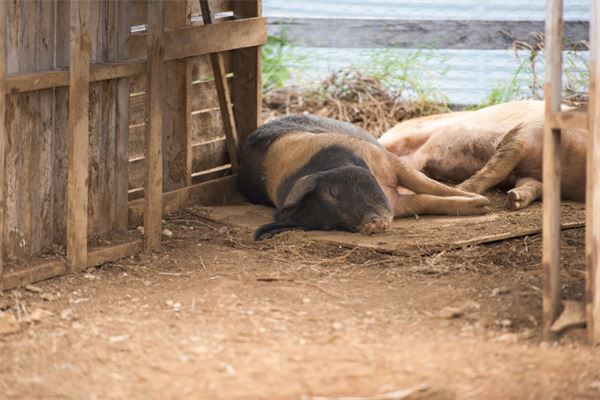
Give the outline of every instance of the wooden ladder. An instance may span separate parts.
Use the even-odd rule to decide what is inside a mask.
[[[591,0],[590,27],[590,74],[588,111],[561,111],[563,27],[563,0],[549,0],[547,6],[545,48],[545,85],[544,89],[545,109],[543,172],[543,306],[544,332],[547,339],[551,337],[550,328],[558,316],[561,300],[560,255],[560,218],[561,184],[560,145],[562,129],[583,129],[588,131],[586,206],[586,247],[585,258],[587,270],[586,281],[586,319],[589,339],[594,344],[600,343],[600,147],[600,66],[598,59],[600,48],[600,4],[595,0]]]

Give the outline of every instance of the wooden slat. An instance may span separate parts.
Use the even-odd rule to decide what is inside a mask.
[[[116,87],[115,103],[116,120],[115,133],[115,160],[114,175],[115,179],[113,196],[114,218],[113,229],[119,232],[124,232],[127,228],[128,179],[129,143],[129,99],[130,79],[123,77],[114,83]],[[129,1],[112,2],[110,18],[116,19],[115,29],[109,31],[109,41],[112,45],[109,50],[109,61],[125,60],[129,58],[130,15],[131,5]],[[145,65],[141,65],[139,73],[145,73]]]
[[[332,18],[279,18],[269,18],[268,34],[278,36],[283,35],[292,43],[299,46],[312,47],[355,48],[387,48],[391,47],[410,48],[461,49],[475,49],[488,50],[512,48],[514,39],[535,46],[538,39],[531,33],[544,32],[544,21],[470,20],[418,20],[384,19]],[[582,42],[587,41],[589,26],[588,21],[566,21],[564,38],[568,38],[569,49],[587,50]]]
[[[590,20],[591,24],[590,39],[590,96],[588,109],[590,113],[587,160],[587,180],[586,203],[587,207],[586,226],[586,255],[587,277],[586,286],[587,300],[586,314],[588,334],[591,343],[600,345],[600,86],[600,62],[599,58],[600,34],[600,6],[597,1],[591,1],[591,7]]]
[[[223,129],[222,120],[218,109],[214,109],[198,113],[193,113],[191,118],[192,128],[191,132],[192,138],[192,144],[209,141],[223,136]]]
[[[25,286],[25,285],[64,275],[67,270],[65,262],[58,259],[51,259],[49,260],[41,260],[28,267],[7,273],[5,276],[5,290],[12,289]],[[143,248],[143,241],[140,239],[127,242],[95,249],[91,247],[88,256],[88,260],[87,267],[92,267],[109,262],[113,262],[126,257],[140,253]]]
[[[226,139],[223,137],[216,140],[190,146],[190,180],[193,173],[207,170],[224,165],[229,163],[226,143]],[[132,159],[129,163],[129,190],[137,189],[143,186],[144,181],[145,161],[144,157]]]
[[[561,294],[560,265],[560,213],[561,189],[560,142],[560,130],[552,128],[552,115],[561,111],[562,46],[563,30],[562,20],[563,6],[563,0],[549,0],[547,6],[545,56],[545,114],[543,168],[543,306],[544,332],[547,339],[551,336],[550,327],[558,316]]]
[[[220,53],[211,53],[210,56],[212,66],[212,70],[215,78],[215,84],[217,91],[221,115],[227,140],[227,149],[233,172],[237,174],[238,168],[238,136],[233,113],[231,100],[224,62]],[[212,24],[212,16],[208,1],[200,1],[203,21],[206,26]]]
[[[587,112],[573,110],[571,111],[563,111],[551,114],[551,125],[553,129],[565,130],[566,129],[575,129],[588,130],[588,117]]]
[[[244,201],[237,188],[237,176],[233,175],[221,179],[205,182],[195,185],[186,187],[170,192],[164,193],[164,199],[162,203],[162,215],[167,215],[184,208],[193,205],[198,205],[215,206],[235,203]],[[130,227],[138,227],[144,217],[144,199],[129,201],[129,207],[128,222]]]
[[[134,0],[132,6],[132,11],[133,15],[132,20],[132,25],[141,25],[146,23],[147,19],[147,7],[146,0]],[[211,0],[211,9],[215,12],[223,12],[231,10],[232,8],[231,0]],[[189,0],[186,14],[188,18],[193,17],[197,17],[201,14],[199,5],[197,0]]]
[[[165,32],[164,38],[165,50],[165,60],[172,60],[249,47],[265,44],[267,31],[266,26],[266,18],[249,18],[244,20],[234,21],[228,21],[220,24],[197,26],[174,30]],[[144,50],[142,44],[146,35],[132,35],[131,44],[132,58],[144,58]]]
[[[161,216],[162,204],[163,168],[162,145],[163,113],[163,56],[164,52],[163,41],[163,0],[151,0],[148,4],[148,36],[147,49],[148,53],[147,72],[147,122],[145,142],[146,165],[144,210],[144,225],[145,229],[144,246],[146,251],[156,250],[160,247],[161,239]]]
[[[190,186],[192,183],[192,123],[191,119],[192,117],[193,99],[192,101],[193,93],[192,77],[193,75],[193,65],[190,58],[186,60],[185,81],[185,129],[186,133],[185,150],[185,186]]]
[[[239,49],[233,52],[232,60],[232,64],[234,68],[234,83],[232,89],[232,96],[235,112],[235,118],[240,143],[261,124],[262,106],[262,75],[261,48],[258,46],[244,49]],[[234,2],[234,14],[235,18],[245,18],[260,17],[262,14],[262,0],[238,0]]]
[[[37,72],[10,74],[7,77],[7,91],[10,93],[18,93],[65,86],[69,86],[69,72],[65,70],[50,70]],[[134,61],[130,62],[122,62],[95,64],[90,65],[90,81],[93,82],[122,78],[143,74],[145,71],[145,61]]]
[[[90,9],[90,2],[83,0],[73,0],[71,4],[71,32],[69,97],[68,186],[67,255],[67,271],[72,272],[83,269],[87,264],[87,228],[88,188],[87,180],[88,170],[88,133],[90,54],[90,36],[89,31]]]
[[[7,133],[5,123],[6,105],[3,100],[0,104],[0,292],[4,287],[4,234],[4,217],[5,201],[4,197],[5,177],[5,164],[6,142]],[[5,39],[6,33],[6,24],[7,20],[6,15],[7,2],[0,2],[0,99],[6,99],[6,83],[5,79],[6,73],[6,43]]]

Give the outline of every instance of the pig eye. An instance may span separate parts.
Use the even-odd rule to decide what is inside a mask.
[[[330,187],[328,190],[330,195],[334,198],[337,198],[339,195],[337,191],[333,188]]]

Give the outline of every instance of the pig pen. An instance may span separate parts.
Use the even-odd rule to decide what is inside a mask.
[[[210,1],[211,19],[193,1],[35,2],[0,2],[0,64],[8,67],[0,72],[0,93],[6,94],[6,112],[0,124],[4,162],[3,202],[0,310],[0,398],[415,399],[597,398],[600,394],[599,349],[586,345],[584,330],[569,330],[550,343],[542,338],[541,215],[539,203],[518,213],[505,212],[502,193],[488,193],[494,201],[494,213],[476,218],[426,217],[398,220],[388,234],[366,237],[342,233],[289,232],[263,242],[251,242],[252,229],[270,218],[270,209],[245,204],[235,186],[235,132],[242,138],[260,123],[260,46],[266,36],[259,1]],[[576,301],[584,296],[584,207],[567,203],[562,205],[562,277],[565,297]],[[67,176],[74,176],[74,188],[67,187]],[[67,204],[79,206],[77,215],[68,210]],[[78,62],[68,57],[80,50]],[[82,61],[92,62],[88,72]],[[80,124],[68,121],[71,114]]]

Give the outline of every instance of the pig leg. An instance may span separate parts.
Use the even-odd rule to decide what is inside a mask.
[[[525,138],[521,130],[520,124],[509,132],[503,139],[497,147],[495,152],[491,159],[476,173],[464,182],[456,187],[461,190],[480,194],[504,181],[524,159],[526,151],[525,142]]]
[[[509,208],[513,210],[518,210],[527,207],[532,202],[542,197],[542,182],[532,178],[519,178],[516,182],[515,188],[514,188],[508,192],[508,198]]]
[[[489,201],[484,197],[476,197],[454,196],[446,197],[418,194],[410,195],[398,195],[392,202],[395,217],[404,217],[414,215],[427,214],[460,215],[482,215],[490,212]]]
[[[392,166],[393,171],[395,175],[397,185],[408,189],[417,194],[440,196],[448,196],[471,197],[479,198],[483,197],[476,194],[450,187],[428,177],[408,164],[403,160],[390,153]]]

